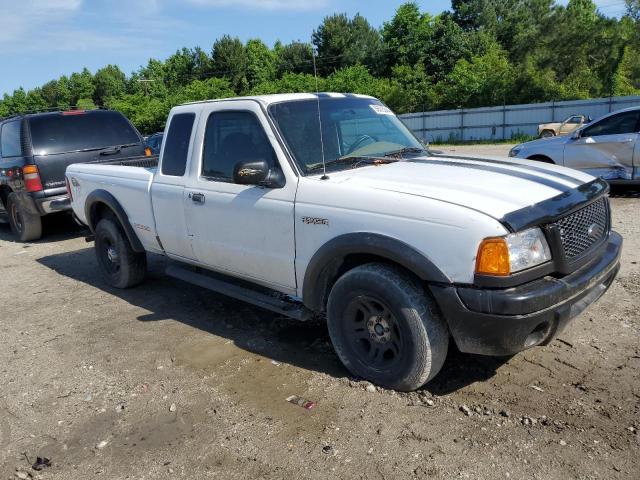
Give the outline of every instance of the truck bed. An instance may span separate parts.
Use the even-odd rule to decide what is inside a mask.
[[[66,174],[72,183],[74,177],[80,180],[82,188],[75,190],[73,201],[74,205],[85,205],[88,194],[102,191],[114,197],[124,210],[134,231],[140,240],[145,249],[152,251],[159,251],[151,199],[151,186],[158,161],[158,157],[131,157],[108,162],[76,164],[69,166]],[[86,213],[79,209],[74,209],[75,213],[83,223],[87,223]]]

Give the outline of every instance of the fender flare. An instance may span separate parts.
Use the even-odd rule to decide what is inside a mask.
[[[349,255],[370,255],[382,258],[399,265],[411,272],[425,282],[450,284],[451,280],[427,257],[401,240],[374,233],[361,232],[341,235],[330,240],[316,251],[306,268],[303,286],[303,302],[306,307],[314,311],[323,311],[331,287]]]
[[[134,251],[140,253],[146,252],[133,229],[126,213],[116,198],[110,193],[104,190],[100,189],[92,192],[88,195],[85,204],[85,216],[90,230],[95,234],[94,216],[96,212],[96,207],[101,203],[107,206],[114,214],[120,223]]]

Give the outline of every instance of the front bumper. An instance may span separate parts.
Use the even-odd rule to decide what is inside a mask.
[[[449,326],[450,331],[459,349],[464,352],[488,355],[511,355],[533,346],[547,344],[566,327],[568,323],[606,292],[619,270],[623,237],[612,231],[608,240],[597,253],[593,261],[567,276],[561,278],[547,277],[516,287],[504,289],[495,289],[432,285],[431,289]]]

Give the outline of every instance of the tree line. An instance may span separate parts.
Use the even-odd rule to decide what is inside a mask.
[[[620,18],[610,17],[600,12],[592,0],[570,0],[566,6],[557,5],[554,0],[453,0],[451,10],[434,16],[422,11],[416,2],[403,3],[381,28],[375,28],[361,15],[336,14],[326,17],[313,33],[311,43],[298,41],[285,44],[278,42],[271,48],[258,38],[245,42],[228,35],[217,39],[209,52],[199,48],[183,48],[163,61],[153,59],[128,76],[116,65],[108,65],[92,74],[87,68],[27,91],[20,88],[0,99],[0,117],[25,112],[59,108],[103,106],[121,111],[142,131],[148,133],[162,129],[170,108],[184,102],[252,94],[316,91],[316,81],[320,90],[369,94],[380,98],[398,113],[454,108],[592,98],[613,95],[640,95],[640,0],[612,0],[626,9]]]

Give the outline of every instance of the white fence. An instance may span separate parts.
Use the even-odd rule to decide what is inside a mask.
[[[406,114],[400,116],[404,123],[415,132],[418,137],[429,142],[484,140],[504,140],[513,138],[519,135],[537,135],[537,126],[542,123],[559,122],[574,114],[590,115],[594,120],[607,113],[632,106],[640,106],[640,96],[625,96],[573,101],[549,102],[534,104],[512,105],[466,109],[447,110]]]

